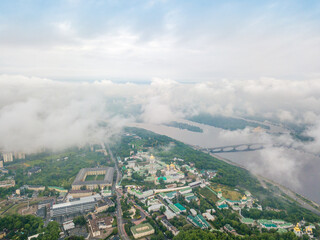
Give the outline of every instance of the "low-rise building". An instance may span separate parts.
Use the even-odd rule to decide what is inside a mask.
[[[27,188],[28,190],[37,191],[44,191],[45,190],[45,186],[37,185],[28,185]]]
[[[161,222],[168,230],[172,232],[174,236],[178,235],[179,232],[177,228],[172,225],[167,219],[163,218],[162,217]]]
[[[143,223],[145,224],[141,224],[131,227],[131,231],[135,239],[141,238],[155,233],[154,228],[148,223]]]
[[[0,172],[4,174],[8,174],[9,172],[10,171],[2,167],[0,168]]]
[[[272,223],[280,225],[280,224],[284,224],[286,222],[284,220],[278,219],[272,219],[272,221],[271,219]]]
[[[216,211],[213,207],[212,209],[207,209],[206,212],[212,214],[216,213]]]
[[[231,233],[235,233],[236,232],[232,226],[229,224],[227,224],[224,226],[224,230]]]
[[[162,203],[158,204],[154,204],[149,206],[148,208],[148,212],[150,213],[155,211],[159,211],[162,206],[164,206],[164,204],[160,204]]]
[[[293,224],[291,223],[285,223],[278,225],[278,228],[286,229],[290,228],[293,228]]]
[[[171,219],[175,217],[177,215],[175,213],[170,210],[166,207],[166,212],[165,210],[164,214],[166,217],[166,218],[170,220]]]
[[[72,198],[79,198],[93,195],[93,192],[90,190],[70,190],[69,193],[70,196],[72,196]]]
[[[98,201],[98,202],[95,207],[95,211],[98,213],[105,211],[110,207],[111,207],[115,206],[114,202],[112,200],[108,199],[106,199],[102,200]]]
[[[204,218],[205,218],[210,221],[214,221],[215,219],[215,217],[209,213],[207,212],[206,212],[202,214]]]
[[[101,199],[101,195],[92,195],[94,196],[85,197],[78,199],[72,200],[74,201],[58,204],[53,205],[50,211],[51,217],[66,216],[73,214],[79,213],[83,213],[88,211],[92,211],[95,207],[97,201]]]
[[[186,212],[186,208],[179,203],[177,203],[173,205],[178,208],[180,212]]]
[[[107,229],[112,228],[113,218],[114,217],[106,217],[104,218],[98,218],[90,219],[89,222],[89,226],[92,236],[95,237],[100,236],[101,232],[101,230],[103,230]]]
[[[70,220],[63,223],[63,229],[66,231],[70,230],[74,228],[75,228],[75,224],[74,224],[73,220]]]
[[[8,180],[0,181],[0,188],[7,188],[14,187],[15,185],[15,180],[9,179],[11,180]]]
[[[202,215],[199,214],[195,216],[189,215],[188,214],[187,220],[189,220],[194,226],[199,227],[202,229],[206,229],[210,228],[210,226],[208,222],[206,221]]]
[[[128,190],[128,194],[129,193],[135,196],[139,199],[147,198],[148,197],[153,195],[154,193],[154,191],[153,190],[149,190],[144,192],[141,192],[138,190],[133,189],[129,188]]]
[[[28,170],[27,174],[29,175],[27,176],[31,176],[32,174],[39,173],[42,171],[40,167],[36,166],[37,167],[34,167]]]
[[[189,193],[193,192],[192,191],[192,188],[190,187],[189,187],[179,190],[179,193],[182,195]]]
[[[2,231],[1,233],[0,231],[0,239],[4,239],[6,236],[6,232]]]
[[[104,197],[108,197],[112,195],[112,191],[108,189],[105,189],[101,191],[101,195]]]
[[[192,216],[196,216],[197,214],[197,213],[194,209],[190,209],[190,211],[192,215]]]

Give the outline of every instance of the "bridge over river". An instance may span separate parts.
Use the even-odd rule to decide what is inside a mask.
[[[252,151],[261,150],[265,148],[266,144],[260,143],[251,143],[249,144],[242,144],[226,146],[216,147],[208,148],[204,148],[200,149],[202,150],[213,153],[219,153],[238,152],[243,152]]]

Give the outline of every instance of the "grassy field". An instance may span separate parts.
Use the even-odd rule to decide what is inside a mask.
[[[96,180],[99,181],[104,180],[104,176],[106,175],[101,174],[103,175],[97,175]]]
[[[85,179],[85,181],[99,181],[104,180],[104,176],[106,176],[102,174],[100,175],[87,175]]]
[[[240,200],[242,198],[242,194],[239,192],[230,187],[218,184],[212,184],[211,189],[212,189],[216,192],[217,192],[221,189],[223,197],[224,197],[231,200]]]
[[[2,201],[0,204],[0,214],[1,214],[8,209],[14,205],[14,204],[7,201]]]
[[[94,181],[96,179],[96,175],[87,175],[85,179],[85,181]]]

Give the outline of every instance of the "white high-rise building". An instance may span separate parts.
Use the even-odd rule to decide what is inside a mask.
[[[13,160],[13,154],[11,153],[2,153],[3,157],[3,161],[6,162],[12,162]]]

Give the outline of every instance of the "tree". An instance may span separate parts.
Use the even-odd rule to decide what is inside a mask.
[[[158,177],[162,176],[161,175],[161,171],[159,170],[157,170],[156,175]]]
[[[82,226],[86,225],[86,218],[85,220],[84,216],[80,215],[82,216],[78,216],[73,219],[74,224],[77,225]]]
[[[160,212],[163,214],[166,210],[165,206],[161,206],[160,208]]]

